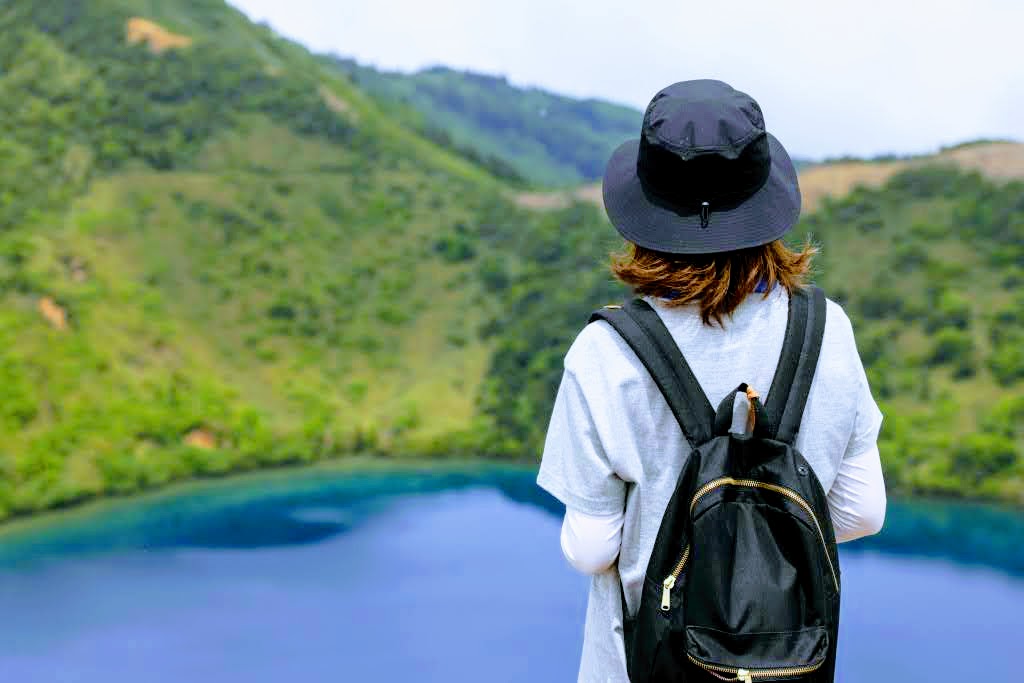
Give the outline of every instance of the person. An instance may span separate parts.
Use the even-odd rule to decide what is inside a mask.
[[[625,250],[612,256],[612,273],[652,305],[676,342],[711,404],[716,405],[743,381],[765,395],[775,372],[785,335],[789,295],[807,284],[815,249],[810,243],[792,249],[781,240],[799,219],[800,195],[796,170],[782,144],[765,129],[762,111],[754,99],[720,81],[702,80],[675,83],[656,94],[645,113],[640,139],[626,142],[611,155],[602,183],[604,203],[610,221],[626,241]],[[579,571],[592,575],[579,674],[580,683],[628,682],[622,632],[622,599],[634,614],[659,524],[691,447],[645,367],[606,321],[586,325],[566,353],[536,483],[566,505],[560,540],[565,557]],[[873,400],[848,318],[838,304],[828,300],[823,344],[795,445],[808,461],[826,493],[837,541],[844,542],[880,531],[886,500],[877,439],[883,416]]]

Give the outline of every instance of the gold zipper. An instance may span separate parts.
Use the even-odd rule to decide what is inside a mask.
[[[663,587],[661,609],[663,611],[669,611],[671,607],[670,593],[674,587],[688,560],[690,553],[690,544],[685,547],[681,558],[674,568],[672,572],[663,582]]]
[[[748,479],[735,479],[731,477],[723,477],[707,483],[698,490],[691,500],[690,512],[692,513],[699,499],[711,491],[725,485],[731,485],[769,490],[785,496],[799,505],[807,514],[813,522],[818,533],[834,582],[837,593],[840,589],[839,580],[819,521],[809,503],[796,492],[789,488],[774,484]]]
[[[796,492],[789,488],[774,484],[747,479],[735,479],[731,477],[723,477],[707,483],[696,492],[691,500],[690,510],[691,515],[698,501],[705,495],[715,489],[725,485],[731,485],[765,489],[776,492],[789,498],[799,505],[809,516],[817,529],[835,585],[837,593],[840,589],[839,581],[834,567],[821,526],[809,503]],[[689,559],[691,548],[689,544],[684,548],[682,556],[668,577],[664,578],[662,596],[661,611],[669,611],[671,607],[671,599],[670,594]]]
[[[764,669],[748,669],[724,666],[706,663],[688,653],[687,656],[692,663],[723,680],[734,681],[745,683],[752,683],[753,680],[761,678],[778,678],[796,676],[812,673],[822,666],[823,661],[813,665]],[[733,674],[735,678],[724,679],[720,674]]]

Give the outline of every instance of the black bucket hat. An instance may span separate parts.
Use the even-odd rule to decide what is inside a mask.
[[[763,245],[782,237],[799,219],[801,200],[796,169],[781,143],[765,130],[763,115],[755,99],[716,79],[678,82],[656,93],[645,113],[640,139],[625,142],[612,153],[603,178],[603,200],[609,219],[624,238],[647,249],[676,254],[715,253]]]

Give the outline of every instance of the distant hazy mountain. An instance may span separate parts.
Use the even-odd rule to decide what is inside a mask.
[[[437,67],[410,74],[379,71],[339,57],[334,62],[364,90],[378,97],[409,105],[423,116],[425,128],[450,137],[457,145],[477,150],[483,156],[503,159],[530,182],[549,185],[564,185],[600,178],[610,152],[625,139],[637,136],[643,112],[628,107],[594,99],[576,99],[534,88],[522,88],[511,85],[505,78]]]

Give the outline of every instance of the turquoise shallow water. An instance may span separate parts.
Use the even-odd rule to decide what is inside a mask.
[[[532,473],[498,468],[462,471],[355,474],[323,471],[229,482],[168,497],[123,503],[0,538],[0,681],[26,683],[361,681],[574,681],[588,581],[567,568],[558,551],[559,505],[534,487]],[[844,594],[839,666],[843,682],[1013,680],[1017,645],[1024,636],[1024,520],[1018,512],[975,506],[922,503],[891,505],[885,531],[875,538],[841,547]]]

